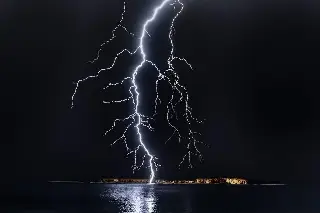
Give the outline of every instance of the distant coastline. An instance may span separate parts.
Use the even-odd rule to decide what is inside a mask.
[[[51,181],[47,181],[50,183],[84,183],[86,182],[78,181],[70,181],[58,180],[55,180]]]
[[[218,177],[220,178],[199,178],[192,180],[157,180],[156,179],[155,184],[164,184],[168,185],[173,184],[215,184],[236,185],[286,185],[286,184],[274,182],[258,181],[252,181],[241,178],[222,178]],[[144,179],[124,178],[102,178],[101,180],[95,181],[88,181],[66,180],[67,181],[59,180],[49,181],[47,182],[54,183],[64,183],[81,184],[85,183],[96,184],[146,184],[150,181],[148,179]]]

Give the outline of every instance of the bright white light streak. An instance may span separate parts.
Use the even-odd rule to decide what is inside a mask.
[[[102,102],[106,104],[111,104],[127,102],[131,101],[133,106],[131,114],[124,118],[119,118],[115,119],[110,129],[106,130],[105,135],[114,129],[118,123],[122,122],[124,123],[130,120],[130,123],[126,125],[122,135],[114,141],[111,145],[116,144],[119,140],[124,142],[127,152],[127,156],[133,154],[134,156],[133,172],[141,168],[144,164],[146,156],[148,156],[148,167],[150,171],[149,184],[154,183],[155,176],[155,172],[160,165],[156,161],[157,158],[150,152],[143,138],[141,128],[144,127],[151,131],[155,131],[149,122],[157,115],[157,108],[162,102],[159,95],[158,84],[163,80],[167,82],[171,87],[172,91],[171,97],[166,106],[167,110],[166,117],[169,126],[173,129],[173,133],[166,142],[166,143],[174,137],[172,136],[177,136],[179,143],[185,138],[187,142],[186,146],[187,152],[182,158],[179,167],[187,160],[189,168],[192,168],[191,159],[192,155],[198,156],[201,161],[202,156],[196,145],[204,143],[196,139],[196,135],[201,135],[191,129],[192,121],[199,123],[203,122],[192,116],[191,108],[189,105],[189,95],[185,86],[180,83],[180,78],[173,65],[173,61],[177,60],[186,64],[189,69],[193,69],[191,65],[186,59],[175,56],[175,48],[173,38],[174,26],[176,20],[183,10],[184,6],[180,0],[163,0],[160,4],[155,7],[151,16],[144,21],[139,40],[139,44],[134,51],[129,51],[128,49],[124,49],[117,53],[111,66],[99,70],[96,75],[91,75],[77,81],[75,89],[72,98],[72,109],[74,106],[74,99],[80,84],[90,79],[98,78],[102,71],[107,71],[112,69],[121,55],[125,53],[132,55],[140,52],[141,60],[132,72],[131,76],[124,77],[121,81],[109,84],[102,89],[106,90],[109,88],[124,85],[127,81],[130,85],[128,90],[129,94],[126,98]],[[172,19],[168,36],[171,48],[170,54],[167,60],[168,67],[165,71],[161,71],[154,62],[148,59],[145,49],[144,43],[146,35],[151,36],[148,32],[149,25],[156,20],[160,12],[166,6],[172,6],[175,11],[179,5],[180,9]],[[155,104],[153,117],[143,115],[139,110],[141,103],[140,99],[139,86],[137,83],[136,78],[140,70],[145,64],[151,65],[158,73],[158,77],[155,88],[156,92]],[[188,126],[188,135],[183,137],[178,128],[170,121],[174,118],[179,119],[176,110],[179,104],[184,105],[184,112],[183,117]],[[96,57],[90,62],[93,63],[99,60],[100,54],[104,46],[112,41],[116,38],[116,31],[121,28],[134,37],[123,25],[124,16],[126,12],[126,2],[124,2],[123,10],[119,23],[112,31],[112,37],[101,45]],[[136,147],[130,148],[127,142],[127,136],[128,130],[133,127],[136,129],[139,143]],[[137,152],[140,150],[144,151],[144,153],[141,164],[137,165]],[[180,99],[173,104],[176,93]]]

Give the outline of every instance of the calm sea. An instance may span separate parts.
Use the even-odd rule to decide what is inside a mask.
[[[274,213],[289,212],[288,213],[306,212],[320,213],[320,198],[319,187],[293,186],[256,186],[244,185],[240,186],[222,185],[156,185],[134,184],[81,184],[59,183],[52,183],[38,186],[29,184],[18,186],[7,196],[2,199],[2,208],[1,212],[29,213],[125,213],[206,213],[242,212],[245,213],[255,212]]]

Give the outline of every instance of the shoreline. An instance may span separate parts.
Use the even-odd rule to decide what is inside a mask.
[[[229,185],[236,186],[234,185],[241,186],[284,186],[289,184],[279,184],[275,183],[265,184],[249,184],[251,183],[243,184],[239,184],[221,183],[156,183],[152,184],[146,183],[132,182],[128,183],[124,182],[90,182],[72,181],[48,181],[48,183],[63,183],[82,184],[99,184],[106,185],[104,184],[114,185],[118,184],[119,185],[123,184],[128,185],[140,184],[149,185],[222,185],[231,186]]]

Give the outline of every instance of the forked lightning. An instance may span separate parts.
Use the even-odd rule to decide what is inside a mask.
[[[127,83],[130,85],[128,91],[128,97],[120,100],[102,101],[106,104],[110,104],[128,102],[132,102],[132,111],[130,115],[124,118],[119,118],[115,119],[112,126],[105,132],[105,136],[114,129],[118,123],[123,122],[126,126],[121,136],[114,141],[111,145],[113,145],[120,141],[124,143],[128,155],[134,154],[133,173],[144,165],[146,158],[148,158],[148,166],[150,171],[149,184],[154,183],[155,173],[160,165],[156,162],[157,158],[149,150],[144,140],[141,130],[144,127],[151,131],[154,131],[150,121],[155,119],[157,112],[157,108],[162,104],[159,94],[158,88],[161,81],[165,81],[170,85],[172,93],[170,99],[166,105],[166,117],[168,124],[172,130],[172,135],[167,139],[166,143],[174,137],[178,139],[179,143],[186,141],[185,147],[187,151],[179,164],[179,168],[186,160],[188,163],[188,167],[192,169],[191,157],[196,156],[202,161],[202,155],[198,148],[198,144],[204,143],[196,138],[201,134],[192,130],[192,123],[201,123],[203,122],[192,116],[192,110],[189,104],[189,96],[186,87],[180,83],[180,78],[174,67],[173,62],[176,60],[183,61],[192,71],[192,66],[186,59],[175,56],[175,48],[173,38],[174,28],[176,20],[183,10],[184,6],[180,0],[164,0],[152,10],[152,15],[145,20],[140,33],[139,41],[139,45],[132,51],[124,49],[117,53],[110,67],[101,69],[94,75],[88,76],[77,81],[74,92],[72,96],[72,102],[71,106],[73,109],[75,96],[80,85],[90,79],[98,78],[101,72],[111,70],[115,65],[119,57],[124,54],[129,54],[131,55],[140,54],[141,60],[134,69],[130,76],[126,76],[120,82],[111,82],[104,88],[105,90],[111,87],[115,87]],[[157,18],[162,10],[171,6],[175,9],[180,8],[176,14],[172,19],[169,30],[168,38],[170,43],[171,49],[167,62],[168,66],[166,70],[160,70],[154,62],[148,59],[148,56],[145,51],[145,41],[146,35],[150,36],[148,32],[148,28]],[[139,109],[142,104],[138,85],[136,79],[139,72],[146,64],[151,65],[158,72],[158,77],[155,83],[155,89],[156,93],[154,109],[154,114],[151,116],[143,115]],[[93,63],[99,60],[100,54],[104,46],[111,42],[116,38],[116,34],[119,29],[122,29],[131,36],[136,36],[129,32],[123,24],[127,3],[125,0],[121,17],[117,26],[112,30],[112,37],[101,45],[96,57],[90,62]],[[184,110],[183,117],[188,127],[188,132],[185,136],[179,131],[179,127],[172,122],[173,118],[179,120],[179,116],[176,110],[179,105],[183,105]],[[138,143],[134,148],[130,148],[127,142],[127,136],[129,128],[135,128],[138,138]],[[140,149],[145,153],[139,165],[137,162],[137,153]]]

